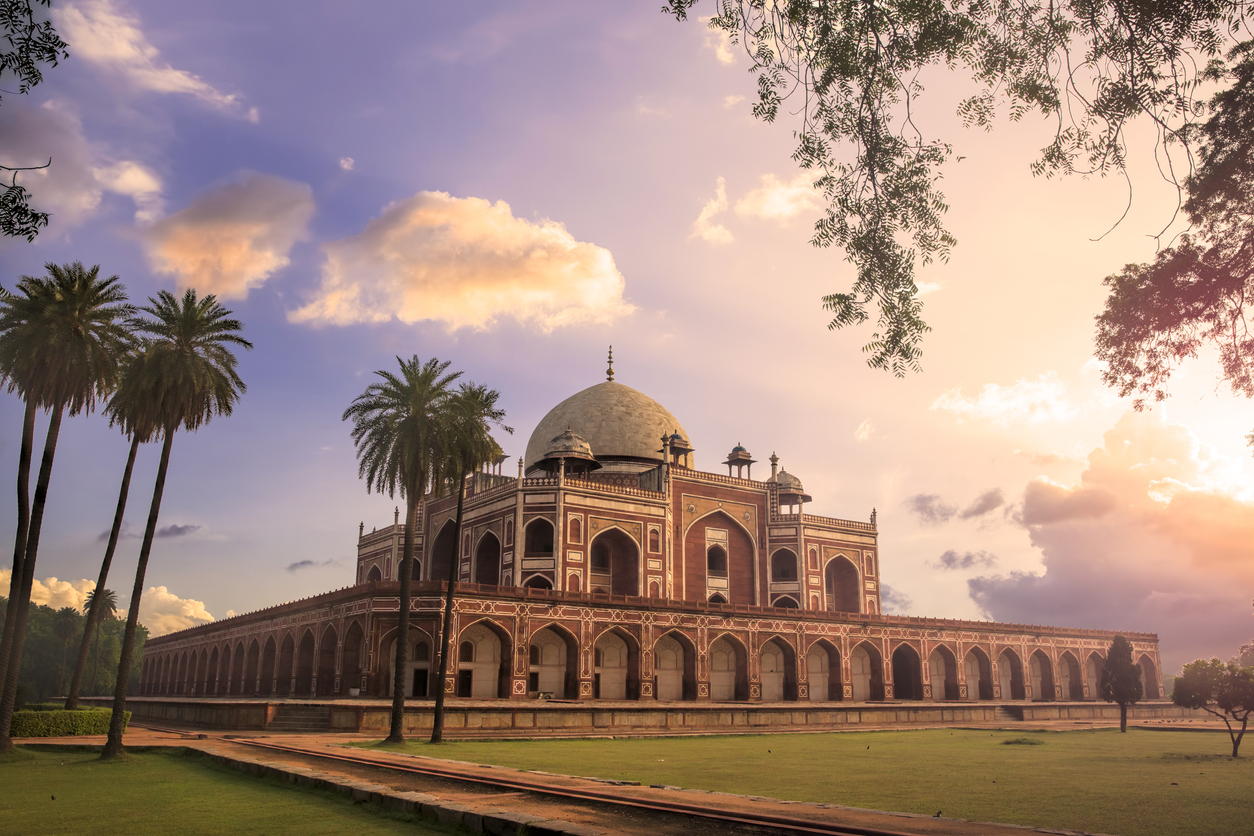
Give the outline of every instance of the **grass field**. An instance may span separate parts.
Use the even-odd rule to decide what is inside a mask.
[[[96,752],[52,752],[20,750],[0,761],[0,833],[39,836],[43,834],[124,834],[131,836],[150,834],[266,834],[270,836],[352,833],[356,836],[448,833],[420,822],[415,822],[326,793],[244,775],[220,767],[197,755],[158,752],[134,754],[119,762],[101,763]]]
[[[587,740],[460,742],[433,747],[422,743],[406,744],[409,753],[520,768],[886,810],[1046,827],[1132,836],[1224,836],[1254,832],[1254,759],[1231,760],[1227,734],[1131,730],[1126,735],[1114,730],[1058,732],[994,732],[975,730],[932,730],[793,735]]]

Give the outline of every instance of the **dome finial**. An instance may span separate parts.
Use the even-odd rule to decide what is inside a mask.
[[[609,352],[607,372],[607,381],[611,383],[614,379],[613,361],[612,344],[609,348]]]

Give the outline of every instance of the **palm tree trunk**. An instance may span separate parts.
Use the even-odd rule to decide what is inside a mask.
[[[29,529],[30,511],[29,483],[35,421],[37,411],[35,403],[28,399],[25,408],[19,460],[17,485],[18,513],[9,595],[9,605],[6,611],[4,634],[0,642],[0,695],[4,692],[7,679],[7,671],[17,616],[16,601],[20,595],[26,544]]]
[[[416,514],[418,489],[411,486],[406,492],[407,510],[402,558],[398,569],[400,576],[400,606],[393,675],[393,699],[390,730],[386,743],[404,743],[404,704],[406,692],[407,665],[409,657],[408,638],[410,617],[411,585],[414,545],[414,522]]]
[[[104,590],[113,557],[119,537],[128,496],[130,482],[139,444],[139,435],[133,435],[115,512],[115,517],[95,588],[97,592],[89,609],[76,663],[65,705],[65,710],[75,710],[78,706],[79,693],[86,664],[91,638],[97,630],[101,614],[102,603],[100,597]]]
[[[171,448],[175,427],[167,427],[164,432],[164,440],[149,513],[137,566],[136,573],[120,654],[108,739],[102,751],[101,759],[110,759],[120,756],[123,752],[122,740],[127,689],[133,654],[133,647],[146,570],[155,533],[168,467]]]
[[[10,610],[16,605],[18,612],[9,656],[2,701],[0,705],[0,753],[11,751],[13,747],[10,731],[12,717],[15,706],[35,565],[43,514],[63,411],[61,406],[52,409],[30,516],[30,522],[22,570],[22,585],[17,602],[10,600]]]
[[[460,551],[460,533],[463,512],[466,476],[463,468],[459,481],[458,499],[453,532],[454,547],[450,565],[441,632],[439,670],[436,686],[436,697],[433,715],[433,726],[430,742],[434,744],[441,743],[444,718],[445,683],[448,671],[450,647],[452,646],[451,631],[455,584],[457,580]]]

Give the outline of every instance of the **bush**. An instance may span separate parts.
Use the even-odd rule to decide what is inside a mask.
[[[20,710],[31,711],[49,711],[62,710],[64,704],[60,703],[28,703]]]
[[[16,738],[33,737],[54,737],[108,734],[111,712],[107,709],[90,708],[74,711],[66,711],[61,709],[45,710],[23,710],[14,713],[11,728],[11,736]],[[132,712],[124,712],[124,729],[128,723]]]

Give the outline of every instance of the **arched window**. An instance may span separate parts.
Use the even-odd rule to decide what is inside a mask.
[[[381,580],[382,576],[378,566],[374,565],[370,569],[366,579],[367,582],[376,582]]]
[[[727,555],[723,548],[719,546],[712,546],[707,553],[707,569],[708,575],[716,577],[727,577]]]
[[[794,609],[800,608],[796,600],[789,596],[783,596],[774,601],[773,606],[781,608]]]
[[[552,590],[552,583],[548,578],[538,575],[530,578],[524,584],[525,588],[548,590]]]
[[[462,641],[459,646],[459,662],[466,663],[473,663],[475,660],[475,647],[473,642],[469,641]]]
[[[581,520],[577,517],[570,519],[569,527],[570,531],[570,541],[577,544],[581,542]]]
[[[384,575],[387,579],[391,580],[391,559],[389,556],[385,561]]]
[[[661,551],[660,546],[660,531],[657,529],[650,529],[648,536],[648,550],[655,553]]]
[[[424,641],[419,641],[415,647],[414,658],[414,662],[430,662],[430,646]],[[459,655],[465,652],[463,648],[459,648]],[[473,661],[473,659],[469,659],[464,661]],[[473,647],[471,653],[473,657]],[[462,643],[464,645],[470,643]]]
[[[728,603],[726,599],[723,595],[716,593],[709,598],[709,603],[724,604]]]
[[[772,577],[774,581],[797,581],[797,562],[795,554],[791,550],[784,549],[775,553],[772,557]]]
[[[525,551],[526,555],[551,556],[554,551],[554,531],[553,526],[547,519],[537,518],[528,524],[525,533]]]

